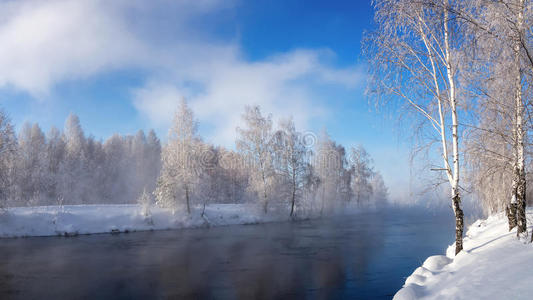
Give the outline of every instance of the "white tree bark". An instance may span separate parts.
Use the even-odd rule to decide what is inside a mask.
[[[517,236],[523,234],[527,235],[527,223],[525,215],[526,199],[525,161],[524,150],[524,106],[522,98],[522,88],[521,53],[521,39],[524,33],[523,25],[524,21],[524,0],[518,0],[517,15],[517,35],[514,42],[515,70],[515,122],[515,143],[516,159],[513,182],[513,190],[515,193],[512,198],[516,203],[511,203],[516,205]]]
[[[448,5],[448,0],[445,0],[444,19],[444,33],[445,55],[446,70],[449,87],[449,98],[452,120],[452,142],[453,164],[453,172],[451,178],[451,191],[452,201],[456,222],[456,245],[455,254],[459,253],[463,249],[462,238],[464,227],[463,216],[463,212],[460,206],[459,179],[459,148],[457,102],[456,95],[454,70],[452,69],[451,52],[449,41],[449,29],[448,24],[449,20]]]

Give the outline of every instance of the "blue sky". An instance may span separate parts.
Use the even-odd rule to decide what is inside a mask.
[[[104,139],[115,133],[130,134],[139,129],[155,129],[164,140],[176,104],[182,96],[187,98],[200,121],[201,134],[210,142],[231,147],[244,105],[257,104],[276,118],[293,115],[299,129],[317,132],[325,126],[334,139],[346,146],[363,144],[374,158],[376,166],[384,175],[387,184],[396,192],[408,186],[407,147],[399,141],[395,112],[378,113],[364,96],[365,66],[359,50],[363,30],[372,30],[373,22],[370,1],[306,1],[286,0],[268,1],[216,0],[176,1],[165,0],[147,1],[70,1],[0,1],[0,83],[0,102],[18,127],[25,121],[38,122],[46,131],[52,126],[61,127],[69,112],[79,115],[85,132]]]

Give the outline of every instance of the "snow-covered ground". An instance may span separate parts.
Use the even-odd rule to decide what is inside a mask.
[[[509,233],[506,217],[502,214],[490,217],[486,220],[479,220],[470,226],[464,240],[464,250],[454,258],[454,245],[450,246],[447,250],[446,256],[431,256],[407,278],[404,287],[395,295],[394,299],[533,299],[533,245],[516,238],[516,228]],[[528,225],[533,222],[533,209],[528,209]]]
[[[11,208],[6,211],[0,213],[0,237],[48,236],[59,235],[68,235],[153,230],[175,229],[193,227],[262,223],[289,220],[288,213],[279,214],[273,213],[265,214],[256,205],[240,204],[213,204],[206,207],[205,216],[201,217],[201,208],[196,208],[190,216],[182,213],[173,214],[169,210],[156,207],[151,207],[151,218],[146,218],[140,213],[141,209],[138,205],[87,205],[28,207]]]

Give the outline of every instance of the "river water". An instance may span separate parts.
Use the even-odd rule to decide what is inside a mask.
[[[453,242],[453,219],[451,215],[420,211],[395,210],[383,213],[360,213],[355,215],[308,221],[165,231],[143,232],[112,235],[106,234],[71,237],[24,238],[0,240],[0,299],[255,299],[390,299],[403,284],[406,277],[430,255],[443,254],[447,246]]]

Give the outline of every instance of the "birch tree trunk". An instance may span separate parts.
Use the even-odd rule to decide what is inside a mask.
[[[186,203],[187,213],[189,214],[191,213],[190,206],[189,188],[186,185],[185,190]]]
[[[514,42],[515,70],[515,137],[515,149],[516,161],[514,166],[513,191],[514,193],[511,205],[516,205],[516,215],[517,237],[523,234],[527,235],[527,224],[525,212],[526,206],[526,183],[524,145],[524,108],[522,96],[522,77],[520,57],[521,53],[521,38],[523,34],[524,0],[518,0],[517,25],[518,32]]]
[[[262,172],[263,190],[263,199],[264,201],[263,206],[263,210],[266,215],[268,212],[268,200],[267,187],[265,171],[264,170],[262,166]]]
[[[449,20],[448,7],[448,0],[445,1],[444,18],[444,33],[445,53],[446,69],[449,86],[449,97],[452,119],[452,142],[453,164],[453,174],[449,178],[451,182],[452,200],[456,223],[456,245],[455,254],[457,255],[463,248],[464,215],[460,205],[461,201],[459,190],[459,147],[458,126],[457,103],[455,85],[454,69],[452,69],[449,40],[449,31],[448,24]]]
[[[293,217],[294,213],[295,204],[296,190],[296,177],[295,170],[293,167],[292,172],[292,191],[291,206],[290,217]]]

